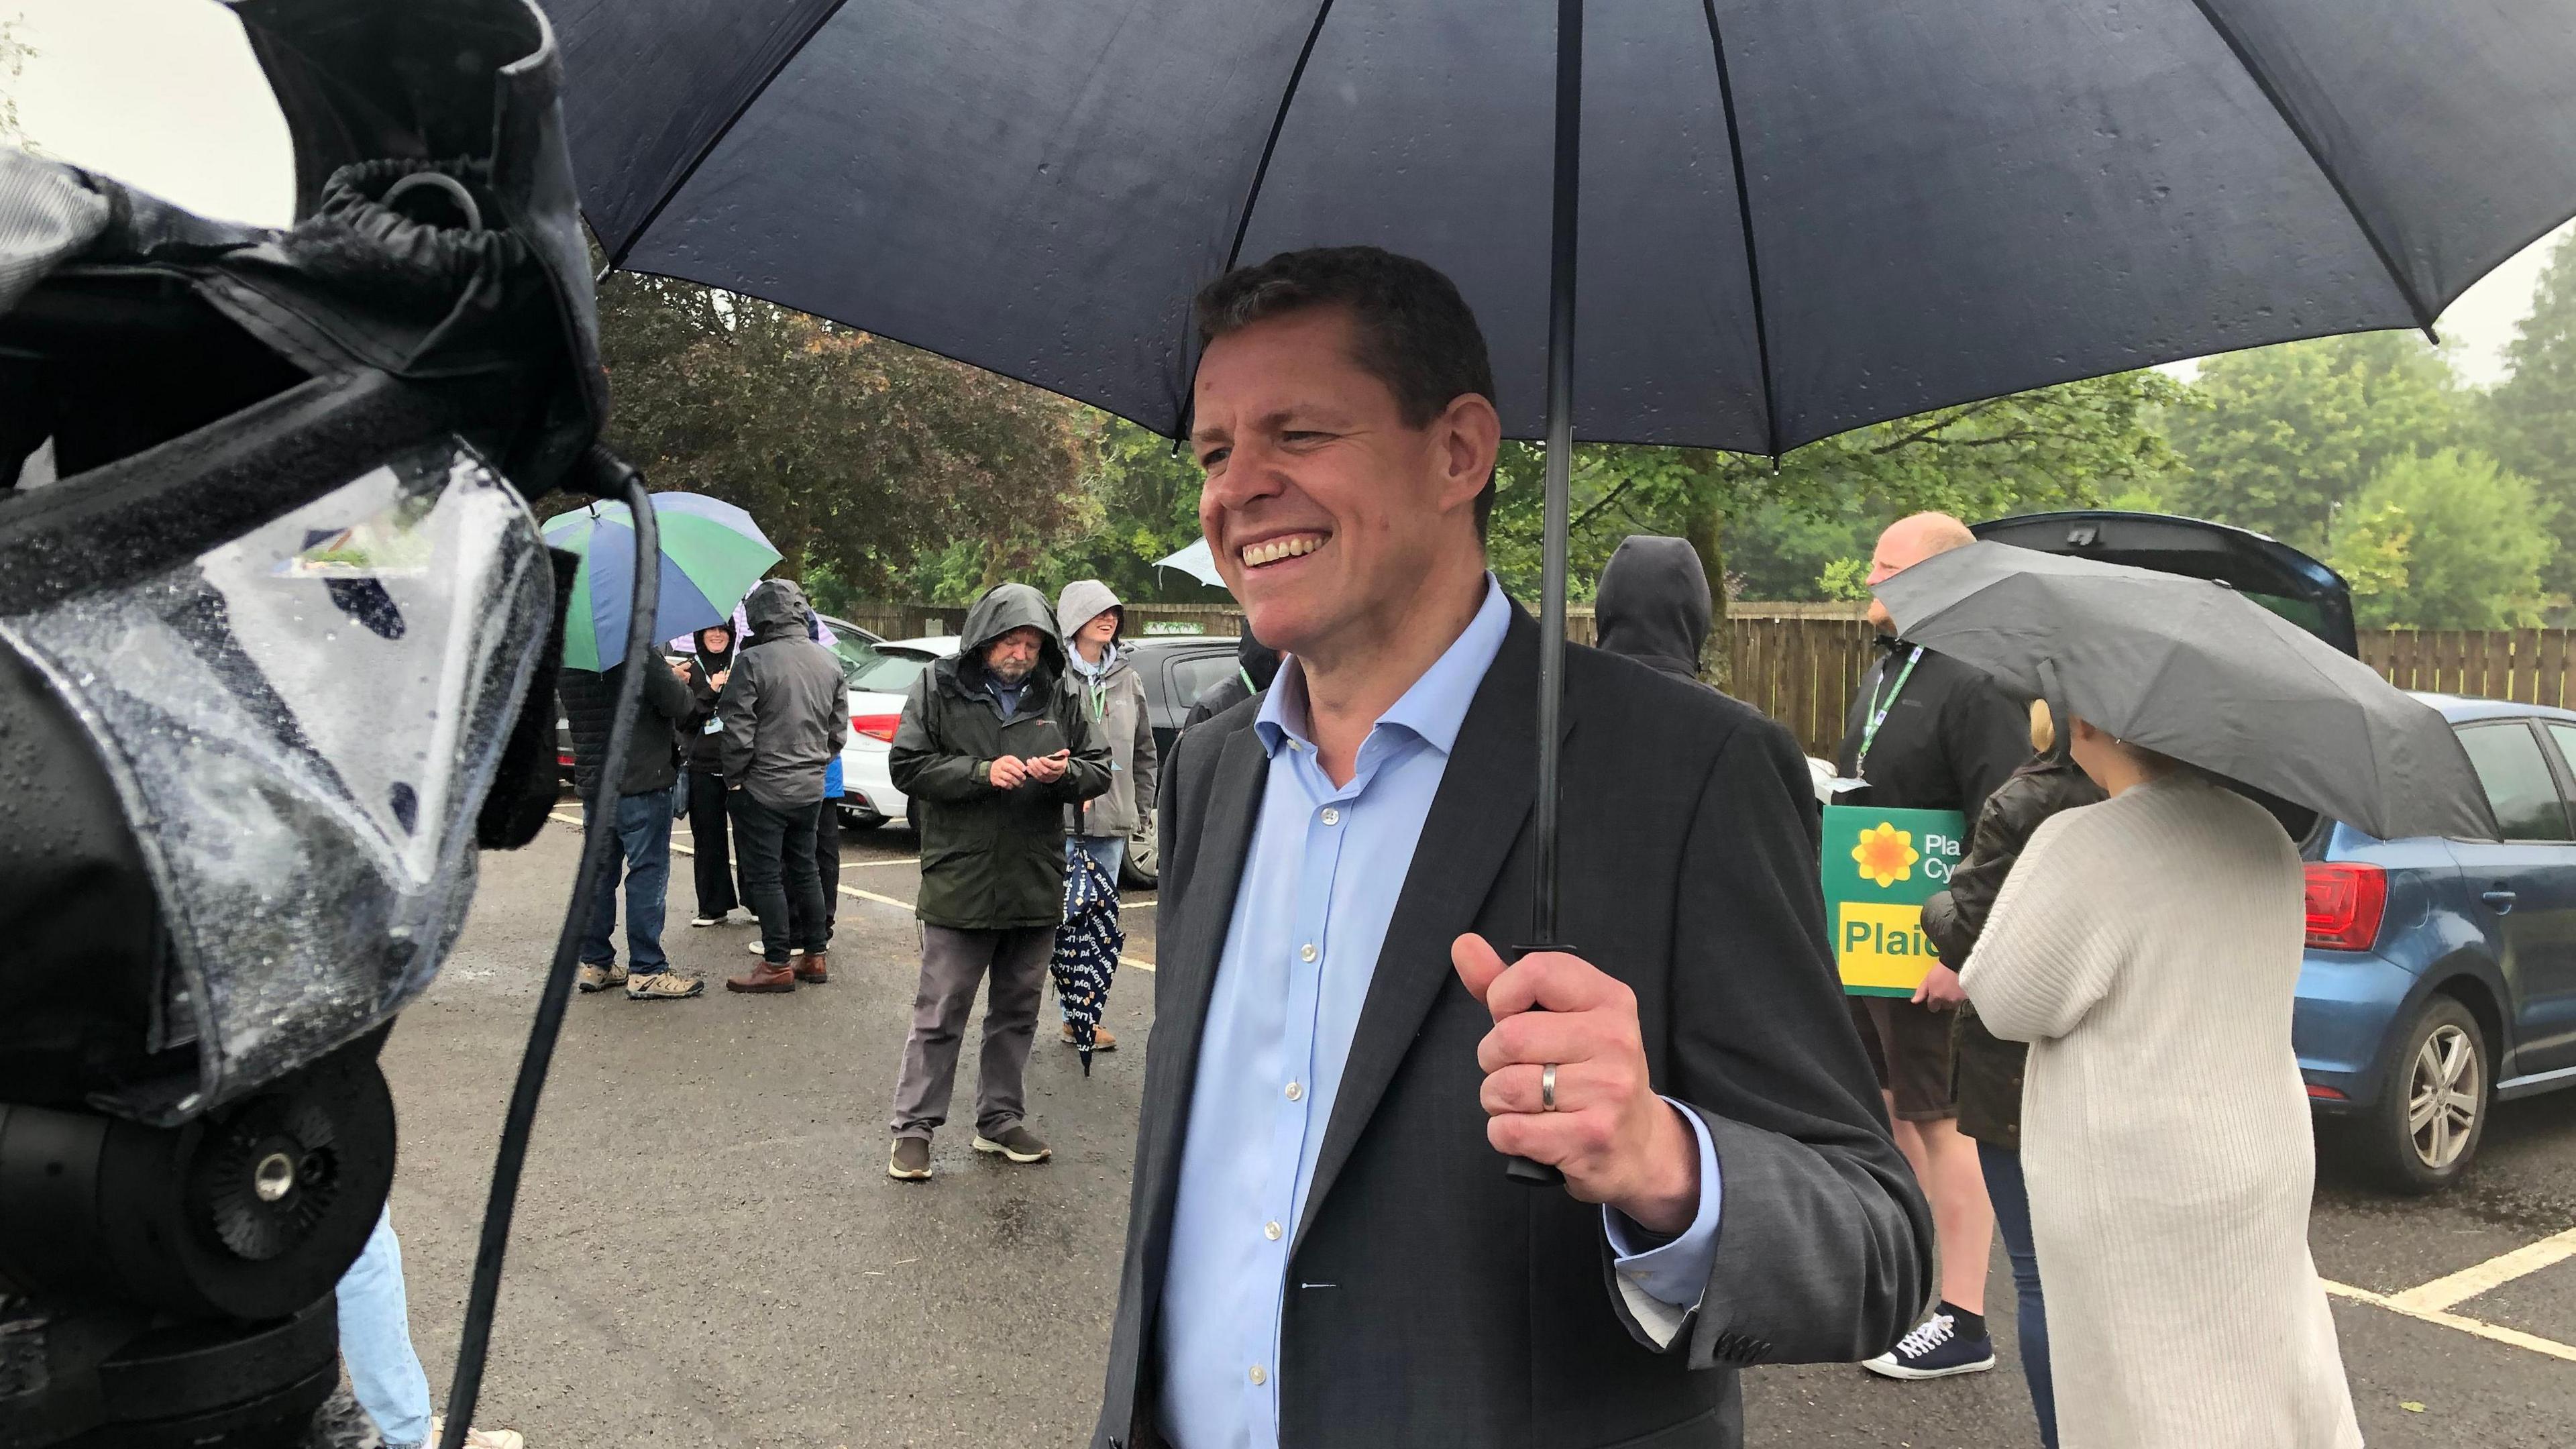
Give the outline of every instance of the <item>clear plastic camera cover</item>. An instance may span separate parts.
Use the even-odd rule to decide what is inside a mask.
[[[174,951],[160,1044],[199,1043],[201,1088],[176,1109],[185,1116],[311,1061],[385,1020],[430,983],[461,928],[476,882],[475,819],[548,632],[553,583],[536,523],[518,494],[462,443],[448,442],[398,456],[316,501],[181,566],[0,623],[0,634],[36,666],[76,711],[106,762],[161,899]]]

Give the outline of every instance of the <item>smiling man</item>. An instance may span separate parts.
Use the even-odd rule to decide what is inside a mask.
[[[1930,1225],[1885,1122],[1827,959],[1806,765],[1784,730],[1716,693],[1588,649],[1567,656],[1562,921],[1579,950],[1503,958],[1526,933],[1532,884],[1537,629],[1487,572],[1483,550],[1500,429],[1482,332],[1451,283],[1428,266],[1368,247],[1296,252],[1226,275],[1202,293],[1193,446],[1207,472],[1201,526],[1254,632],[1291,656],[1270,689],[1183,736],[1165,783],[1158,997],[1122,1282],[1097,1446],[1232,1449],[1277,1445],[1708,1445],[1740,1442],[1739,1365],[1855,1360],[1893,1343],[1927,1296]],[[1498,1151],[1559,1165],[1565,1190],[1512,1186]]]

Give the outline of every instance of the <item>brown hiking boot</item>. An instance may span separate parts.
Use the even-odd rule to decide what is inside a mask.
[[[828,983],[830,979],[825,953],[818,952],[792,957],[791,963],[794,979],[801,983],[819,985]]]
[[[1095,1027],[1093,1048],[1095,1052],[1109,1052],[1117,1049],[1117,1037],[1105,1026]],[[1060,1040],[1071,1047],[1079,1045],[1074,1029],[1070,1023],[1060,1023]]]
[[[741,993],[781,993],[794,991],[796,983],[796,971],[787,963],[769,963],[764,960],[745,976],[728,978],[725,985],[729,991]]]

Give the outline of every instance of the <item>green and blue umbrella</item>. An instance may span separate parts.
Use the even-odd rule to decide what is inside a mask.
[[[734,505],[703,495],[672,491],[652,495],[659,528],[660,591],[652,637],[668,638],[727,621],[735,604],[782,558],[748,513]],[[541,530],[547,544],[579,554],[581,561],[568,601],[563,666],[597,672],[622,661],[636,550],[632,516],[625,503],[604,501],[546,520]]]

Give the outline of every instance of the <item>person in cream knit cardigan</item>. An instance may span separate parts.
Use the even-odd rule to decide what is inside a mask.
[[[1997,1036],[2032,1044],[2025,1075],[2022,1151],[2055,1373],[2062,1449],[2201,1449],[2221,1445],[2345,1449],[2362,1444],[2328,1306],[2306,1239],[2314,1166],[2309,1111],[2290,1036],[2304,931],[2302,861],[2269,812],[2189,769],[2071,721],[2075,761],[2113,797],[2045,821],[2006,882],[1961,978],[1980,1018]]]

